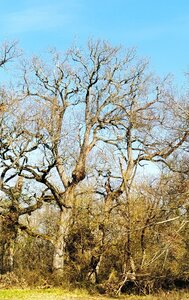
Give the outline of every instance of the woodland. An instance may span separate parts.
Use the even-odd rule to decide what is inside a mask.
[[[33,286],[55,286],[68,285],[95,289],[102,293],[117,295],[124,293],[148,294],[162,289],[187,288],[189,281],[189,155],[189,105],[187,84],[181,88],[177,87],[170,76],[163,78],[151,72],[148,60],[138,57],[135,50],[112,46],[108,42],[89,40],[85,47],[81,48],[75,45],[63,52],[52,50],[42,56],[25,57],[16,43],[2,43],[0,54],[0,71],[2,83],[0,87],[0,234],[0,282],[10,280]],[[5,72],[8,79],[4,80]]]

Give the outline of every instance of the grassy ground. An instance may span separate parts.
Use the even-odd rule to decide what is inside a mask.
[[[44,290],[40,289],[30,290],[13,289],[10,289],[6,290],[0,290],[0,299],[7,300],[112,300],[117,298],[112,298],[100,296],[93,296],[89,295],[85,292],[80,291],[82,290],[75,291],[71,293],[71,292],[64,291],[60,289],[48,289]],[[179,292],[176,292],[172,293],[162,293],[156,296],[122,296],[116,299],[125,300],[189,300],[189,293]]]

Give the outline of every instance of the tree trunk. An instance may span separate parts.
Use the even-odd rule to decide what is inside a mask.
[[[0,230],[1,236],[1,273],[4,274],[8,272],[12,272],[14,267],[14,254],[15,242],[17,237],[18,231],[17,227],[18,219],[18,215],[15,213],[10,212],[12,213],[7,214],[1,221],[1,232]]]
[[[71,209],[64,209],[64,210],[60,212],[60,217],[58,226],[58,230],[56,239],[54,245],[53,264],[53,273],[57,275],[62,276],[63,275],[64,267],[65,254],[66,240],[68,234],[71,216]]]
[[[3,241],[2,252],[2,266],[1,273],[4,274],[9,273],[7,272],[12,272],[14,267],[14,252],[15,240],[13,239],[11,239],[7,241]]]

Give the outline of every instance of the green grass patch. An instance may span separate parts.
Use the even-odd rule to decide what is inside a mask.
[[[71,292],[66,290],[60,289],[30,289],[32,290],[26,289],[2,289],[0,292],[0,299],[7,300],[111,300],[115,299],[126,300],[189,300],[189,293],[183,292],[160,293],[160,294],[154,296],[148,295],[150,296],[127,296],[125,295],[118,298],[112,298],[104,296],[100,296],[90,295],[84,290],[75,290]]]

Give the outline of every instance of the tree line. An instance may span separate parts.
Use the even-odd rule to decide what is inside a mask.
[[[2,69],[14,64],[17,76],[12,77],[12,82],[0,86],[0,188],[1,192],[0,205],[0,274],[13,272],[22,278],[26,272],[34,272],[47,281],[52,277],[62,283],[65,279],[74,284],[91,284],[108,293],[118,294],[125,289],[134,289],[145,292],[166,284],[167,279],[187,282],[189,278],[188,253],[189,241],[187,236],[188,224],[188,190],[189,186],[188,173],[188,128],[189,121],[187,88],[183,93],[177,91],[169,77],[163,79],[151,73],[147,61],[138,57],[135,50],[112,46],[107,42],[90,40],[84,49],[74,46],[63,53],[53,50],[43,59],[36,56],[30,59],[20,56],[15,43],[2,44],[0,65]],[[16,66],[12,61],[19,61]]]

